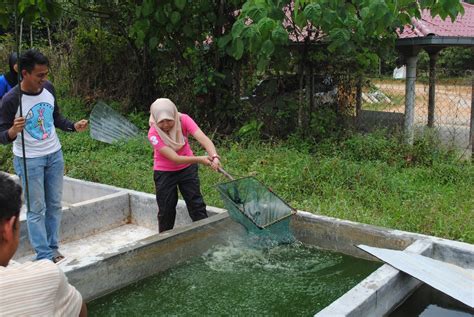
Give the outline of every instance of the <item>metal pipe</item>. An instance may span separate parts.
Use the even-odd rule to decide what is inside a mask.
[[[471,158],[474,162],[474,73],[472,73],[471,78],[471,107],[470,126],[470,134],[471,152]]]
[[[15,22],[16,40],[17,62],[17,69],[19,97],[19,116],[23,117],[22,101],[21,78],[20,55],[21,38],[21,33],[18,27],[18,0],[15,0]],[[29,192],[28,177],[26,157],[25,143],[24,134],[24,128],[21,132],[21,138],[22,148],[23,162],[25,190],[25,194],[24,194],[27,204],[27,212],[31,211],[30,210],[30,201]]]
[[[430,60],[429,61],[429,90],[428,113],[428,124],[427,122],[428,127],[432,128],[434,126],[435,114],[435,99],[436,77],[436,63],[438,55],[438,51],[434,53],[430,53],[429,56]]]
[[[416,65],[418,56],[409,56],[407,59],[406,86],[405,90],[406,94],[405,99],[405,109],[404,128],[404,132],[405,142],[410,145],[413,145],[414,139],[414,121],[415,107],[416,73]]]

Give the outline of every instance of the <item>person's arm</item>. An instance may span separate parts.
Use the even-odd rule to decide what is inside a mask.
[[[220,162],[220,158],[212,141],[206,136],[202,130],[198,128],[194,133],[192,133],[193,137],[197,140],[206,151],[208,154],[211,161],[211,166],[216,172],[221,165]]]
[[[8,89],[7,85],[7,81],[6,80],[5,75],[1,75],[0,78],[0,102],[1,100],[1,99],[6,93]]]
[[[57,103],[54,86],[49,82],[45,82],[44,88],[48,90],[54,97],[54,106],[53,115],[54,125],[60,129],[67,132],[72,132],[76,131],[81,132],[87,129],[88,121],[84,119],[74,123],[62,116],[60,112],[59,106]]]
[[[22,131],[25,125],[25,121],[24,117],[15,118],[18,107],[19,106],[17,89],[13,90],[15,91],[11,91],[3,97],[0,106],[0,144],[8,144],[14,141],[19,133]]]
[[[174,150],[167,146],[163,146],[159,151],[159,153],[168,159],[176,163],[177,164],[190,164],[199,163],[205,165],[211,165],[211,162],[208,156],[181,156],[177,154]]]
[[[58,282],[56,290],[55,298],[51,298],[54,304],[54,315],[65,316],[87,316],[87,308],[81,295],[77,289],[69,283],[66,276],[62,270],[54,263],[49,261],[45,261],[45,263],[41,265],[50,267],[57,275],[58,279],[54,279]]]
[[[88,315],[86,303],[83,300],[81,310],[79,314],[79,317],[87,317]]]
[[[53,113],[54,125],[64,131],[69,132],[81,132],[86,130],[88,125],[88,121],[84,119],[81,120],[75,123],[74,123],[63,117],[60,113],[60,112],[59,108],[55,100],[55,104]]]

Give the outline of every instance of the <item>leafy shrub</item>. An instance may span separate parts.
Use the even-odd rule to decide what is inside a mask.
[[[393,163],[402,160],[404,151],[401,151],[402,146],[398,140],[393,137],[387,137],[383,131],[378,131],[370,134],[356,134],[343,141],[339,144],[340,148],[340,155],[347,159],[358,161],[381,161],[389,163]]]
[[[322,106],[312,113],[310,124],[310,131],[306,132],[305,134],[318,141],[325,139],[332,136],[336,134],[339,128],[338,122],[338,118],[336,112],[330,107],[326,106]]]
[[[70,71],[72,79],[72,91],[77,95],[83,96],[86,100],[93,101],[99,99],[128,101],[132,100],[135,101],[135,94],[144,83],[148,83],[144,78],[140,78],[140,66],[134,58],[134,53],[124,37],[111,33],[97,25],[91,25],[82,25],[76,29],[76,33],[74,38],[70,66]]]
[[[255,119],[253,119],[241,127],[236,134],[240,139],[248,141],[251,140],[258,140],[260,139],[260,135],[263,124],[263,123],[258,121]]]
[[[2,145],[0,145],[0,171],[8,172],[9,173],[13,173],[13,159],[12,146],[10,145],[6,146]]]

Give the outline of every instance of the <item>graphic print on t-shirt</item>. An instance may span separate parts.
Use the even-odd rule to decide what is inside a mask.
[[[34,138],[38,140],[44,140],[48,138],[51,134],[52,128],[54,123],[53,120],[53,112],[54,108],[51,104],[47,103],[38,103],[32,107],[26,116],[26,123],[25,128],[28,133]]]
[[[153,145],[157,145],[159,142],[156,136],[152,136],[151,135],[150,140]]]

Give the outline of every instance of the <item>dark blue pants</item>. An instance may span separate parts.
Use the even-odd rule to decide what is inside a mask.
[[[176,207],[178,200],[178,188],[185,202],[190,216],[193,221],[201,220],[208,217],[205,204],[200,189],[200,183],[198,173],[198,167],[196,163],[180,171],[154,171],[154,177],[156,194],[156,198],[158,206],[158,222],[159,232],[171,230],[174,226],[176,215]]]

